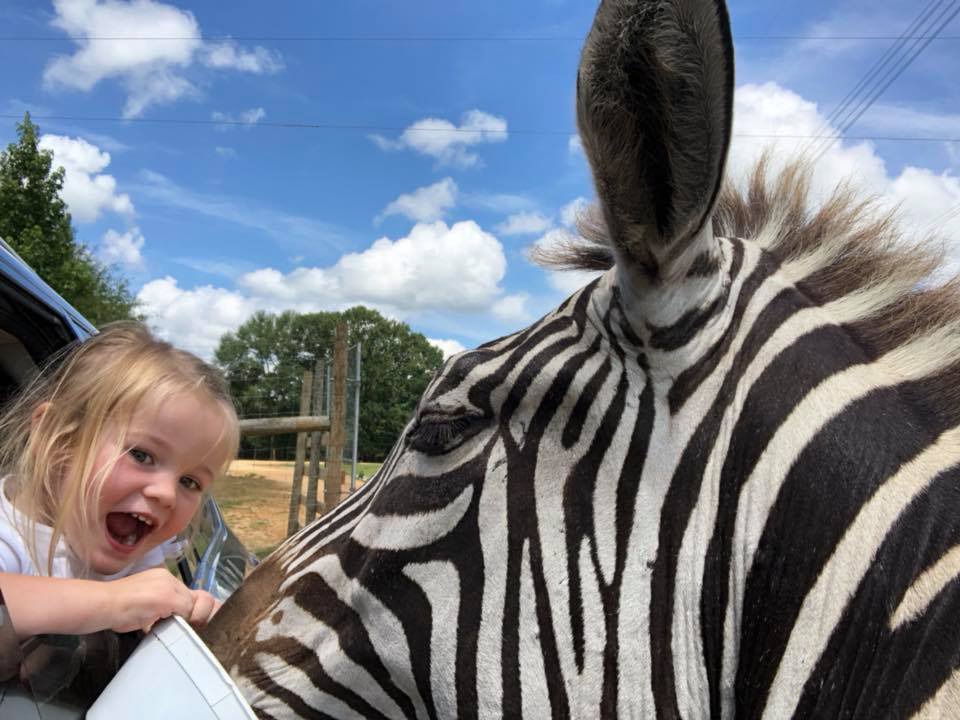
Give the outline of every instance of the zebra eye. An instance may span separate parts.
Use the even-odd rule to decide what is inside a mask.
[[[414,450],[431,455],[444,454],[458,447],[466,440],[480,432],[487,423],[483,415],[475,414],[463,414],[458,416],[435,415],[425,415],[420,417],[407,435],[406,440],[408,446]]]

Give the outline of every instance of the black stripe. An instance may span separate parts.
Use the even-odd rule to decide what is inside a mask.
[[[705,308],[697,307],[686,312],[681,318],[671,325],[661,327],[648,323],[647,326],[651,333],[650,344],[653,348],[664,351],[673,351],[685,346],[721,311],[726,307],[733,283],[739,274],[743,263],[744,251],[741,243],[734,243],[733,248],[734,252],[728,279],[721,295],[717,297]]]
[[[613,718],[618,712],[618,697],[621,692],[629,693],[632,689],[619,687],[619,673],[620,635],[619,630],[620,602],[630,540],[635,523],[636,500],[639,490],[643,464],[647,456],[655,415],[653,383],[647,383],[638,401],[638,413],[630,445],[621,473],[616,502],[616,533],[617,543],[614,579],[610,586],[602,590],[601,596],[611,611],[605,614],[607,645],[605,652],[604,683],[600,716]]]
[[[955,468],[939,475],[905,510],[879,548],[873,563],[846,609],[805,686],[794,717],[855,717],[859,718],[912,717],[960,665],[960,578],[953,578],[921,617],[891,632],[887,620],[915,579],[960,542],[960,524],[957,513],[960,472]]]
[[[502,385],[508,375],[531,349],[540,345],[552,335],[561,335],[572,326],[576,326],[581,335],[586,325],[586,311],[589,303],[590,293],[582,292],[572,314],[555,318],[537,330],[528,340],[524,346],[511,352],[511,357],[504,361],[496,372],[474,384],[468,392],[469,402],[493,418],[495,414],[490,398],[495,389]],[[565,345],[570,338],[564,338],[557,344]],[[551,352],[551,348],[546,348],[547,353]],[[452,384],[453,388],[457,386],[456,382]]]
[[[563,448],[568,449],[578,441],[590,411],[597,399],[597,395],[604,384],[612,369],[611,359],[607,356],[595,371],[579,396],[575,405],[564,426],[561,441]],[[573,371],[580,367],[590,358],[599,354],[601,339],[599,335],[588,349],[572,358],[569,362]]]
[[[276,639],[270,642],[270,649],[265,650],[253,645],[253,652],[265,652],[273,654],[289,665],[296,668],[308,677],[317,691],[326,693],[339,700],[364,717],[373,720],[388,720],[388,718],[371,705],[358,694],[338,683],[330,677],[320,664],[314,649],[304,645],[297,639],[286,637]],[[254,679],[255,684],[269,694],[280,699],[305,718],[329,717],[315,709],[319,702],[318,698],[295,694],[271,681],[258,667],[243,668],[243,673],[246,677]]]
[[[563,497],[567,568],[569,587],[571,625],[575,658],[578,670],[583,671],[585,640],[580,570],[580,549],[584,540],[588,541],[594,572],[593,580],[600,589],[605,586],[597,553],[596,531],[593,500],[602,462],[612,443],[624,412],[629,384],[626,375],[621,368],[616,390],[592,439],[589,449],[576,463],[564,480]],[[608,603],[604,601],[604,612],[608,611]]]
[[[879,389],[851,404],[826,424],[803,451],[790,470],[767,519],[745,587],[736,688],[737,717],[759,716],[801,605],[834,548],[866,500],[905,463],[927,447],[942,429],[910,407],[900,387]]]
[[[306,700],[302,697],[273,682],[268,676],[260,671],[258,666],[254,665],[253,668],[244,668],[243,675],[268,697],[273,697],[283,702],[301,717],[319,720],[338,720],[307,704]],[[277,720],[272,715],[253,706],[254,712],[260,720]],[[286,662],[286,657],[278,656]]]
[[[711,277],[719,273],[721,266],[720,258],[715,248],[705,250],[697,255],[690,267],[685,278],[690,279],[704,278]]]
[[[807,393],[828,377],[864,359],[861,355],[841,352],[846,337],[838,326],[826,326],[801,337],[772,361],[749,390],[732,433],[720,477],[717,502],[718,510],[712,538],[706,552],[700,609],[703,644],[709,686],[711,715],[719,717],[721,690],[720,679],[723,654],[723,633],[728,597],[728,582],[738,499],[742,485],[750,475],[776,431]],[[783,292],[767,307],[749,333],[718,396],[726,399],[721,410],[726,409],[745,370],[762,349],[763,345],[780,320],[797,311],[796,293]],[[719,428],[715,423],[707,435],[712,446]],[[810,357],[822,358],[819,363],[808,363]]]
[[[416,717],[415,709],[411,698],[394,684],[389,671],[378,654],[356,610],[342,602],[332,588],[317,573],[306,573],[296,580],[285,593],[302,609],[328,625],[338,636],[343,654],[364,669],[396,704],[407,717]],[[331,679],[332,687],[321,688],[351,705],[357,711],[363,713],[355,704],[367,704],[351,690],[340,685]],[[316,648],[311,648],[311,657],[321,677],[326,677],[316,655]],[[342,553],[341,561],[348,576],[354,577],[347,569],[352,564]],[[376,595],[370,584],[369,573],[363,583],[366,589]],[[421,616],[421,621],[429,627],[429,612],[425,617]],[[313,673],[298,664],[299,668],[316,680]],[[369,550],[366,554],[369,560]]]
[[[671,387],[668,398],[671,411],[675,415],[705,379],[711,375],[729,349],[741,325],[748,304],[764,281],[778,269],[777,263],[768,254],[762,254],[757,266],[742,285],[730,323],[723,335],[705,355],[693,365],[683,371]],[[801,307],[794,299],[790,304],[780,305],[781,309],[789,306],[792,312]],[[743,252],[742,241],[731,238],[731,245]],[[777,324],[782,323],[790,314],[779,316]],[[797,296],[795,292],[785,289],[782,294]],[[761,315],[768,313],[769,306]]]

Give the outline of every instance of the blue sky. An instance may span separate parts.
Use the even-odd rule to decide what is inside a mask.
[[[471,346],[522,327],[555,305],[585,278],[544,272],[525,259],[530,246],[563,237],[579,204],[593,196],[590,175],[574,134],[573,88],[580,45],[595,4],[570,0],[392,3],[369,0],[263,3],[60,0],[4,0],[0,62],[0,143],[14,140],[16,118],[29,109],[67,177],[65,192],[80,240],[127,278],[156,330],[178,343],[208,357],[221,333],[234,329],[256,310],[322,310],[365,304],[408,323],[448,351]],[[771,141],[780,162],[808,141],[767,136],[808,136],[842,125],[826,118],[892,43],[864,38],[902,34],[921,9],[912,3],[818,2],[800,3],[736,2],[731,9],[737,48],[737,98],[730,172],[739,175]],[[866,140],[862,137],[960,138],[960,21],[954,20],[868,109],[820,158],[815,179],[819,193],[847,175],[900,207],[912,228],[940,230],[951,245],[960,241],[960,143]]]

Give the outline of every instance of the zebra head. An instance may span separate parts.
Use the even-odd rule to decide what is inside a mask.
[[[890,424],[905,413],[903,397],[934,397],[945,370],[960,359],[960,335],[943,324],[960,307],[950,294],[917,291],[933,265],[923,253],[891,250],[889,222],[865,218],[864,205],[841,195],[812,215],[803,208],[803,175],[790,169],[771,185],[759,170],[745,200],[720,190],[731,127],[734,64],[727,12],[722,0],[602,0],[581,57],[576,100],[579,132],[594,175],[600,209],[582,223],[586,244],[553,249],[545,261],[606,272],[531,327],[450,358],[423,395],[413,417],[379,473],[342,504],[291,538],[258,568],[216,616],[205,637],[262,717],[406,718],[569,717],[888,717],[890,687],[903,688],[894,700],[916,710],[960,664],[960,588],[936,633],[914,627],[950,570],[907,589],[960,535],[960,529],[933,533],[927,514],[908,521],[901,545],[883,545],[898,513],[944,468],[958,461],[960,442],[932,443],[957,417],[956,404]],[[878,666],[862,647],[918,650],[924,641],[953,652],[928,675],[909,683],[915,665]],[[937,501],[960,516],[956,476]],[[902,489],[875,508],[868,501],[892,477]],[[902,479],[900,465],[920,452],[934,453]],[[904,396],[897,383],[916,383]]]

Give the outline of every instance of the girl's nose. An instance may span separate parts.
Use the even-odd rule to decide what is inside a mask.
[[[177,479],[171,475],[166,473],[158,473],[153,477],[151,482],[147,484],[144,490],[144,495],[167,508],[172,508],[175,503],[176,497]]]

